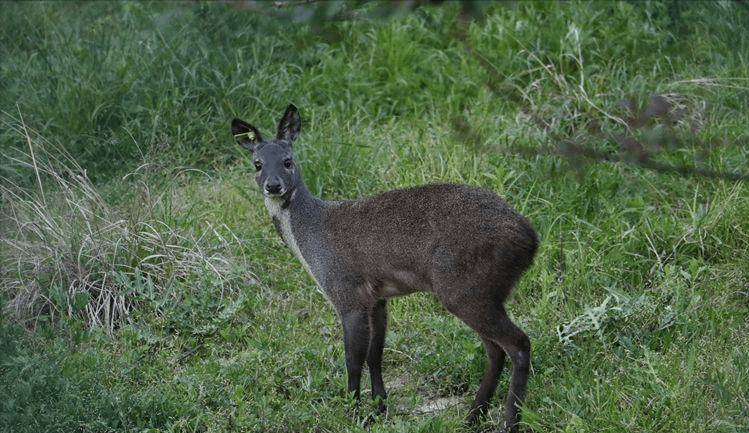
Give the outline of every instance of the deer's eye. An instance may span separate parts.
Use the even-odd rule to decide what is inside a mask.
[[[285,168],[288,169],[292,167],[292,161],[289,157],[289,159],[285,159],[283,163]]]
[[[262,163],[258,161],[255,161],[254,164],[256,171],[260,171],[262,168]]]

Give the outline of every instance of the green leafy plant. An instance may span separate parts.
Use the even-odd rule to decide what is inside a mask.
[[[665,2],[481,2],[476,14],[453,2],[194,2],[0,2],[0,367],[0,432],[106,432],[473,431],[462,423],[485,364],[480,341],[427,295],[392,300],[384,359],[390,411],[365,427],[344,390],[346,375],[338,319],[275,232],[251,179],[252,164],[227,131],[232,116],[264,123],[290,102],[300,107],[304,129],[294,150],[313,195],[342,199],[433,181],[462,182],[492,188],[530,218],[542,238],[536,262],[508,301],[508,313],[532,338],[532,368],[521,428],[535,432],[695,432],[744,433],[749,422],[749,194],[747,184],[749,8],[743,2]],[[496,402],[480,430],[496,430],[502,416]],[[507,393],[504,376],[496,394]]]

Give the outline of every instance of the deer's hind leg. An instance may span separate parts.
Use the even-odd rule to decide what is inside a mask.
[[[477,420],[486,410],[496,387],[504,362],[505,353],[509,356],[513,369],[505,409],[505,430],[514,433],[518,431],[518,423],[520,419],[519,406],[523,402],[530,366],[530,341],[526,334],[511,321],[501,304],[501,300],[492,300],[490,295],[473,293],[474,302],[447,302],[443,301],[445,307],[477,332],[484,342],[489,362],[480,387],[469,415],[469,422]],[[483,301],[476,302],[476,298]]]
[[[489,403],[497,387],[498,381],[504,366],[505,357],[505,353],[502,348],[489,339],[482,338],[487,353],[488,363],[479,389],[469,412],[468,423],[473,424],[477,422],[479,418],[485,415],[487,411]]]
[[[520,419],[520,406],[523,402],[530,368],[530,359],[531,347],[529,337],[514,324],[502,309],[503,314],[498,319],[498,334],[494,340],[508,355],[512,363],[513,367],[505,409],[505,431],[517,433]]]

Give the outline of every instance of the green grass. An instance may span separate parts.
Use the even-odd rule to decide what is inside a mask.
[[[522,429],[535,432],[745,432],[749,423],[749,147],[749,9],[742,2],[512,2],[480,6],[476,21],[463,21],[459,4],[446,4],[393,14],[392,4],[316,3],[275,9],[260,3],[0,2],[0,194],[0,432],[282,432],[315,431],[431,432],[476,431],[462,423],[486,365],[481,341],[427,293],[392,300],[384,359],[390,411],[368,427],[352,416],[353,401],[347,396],[342,333],[337,317],[273,229],[253,181],[248,156],[230,139],[229,120],[236,116],[252,122],[268,135],[289,101],[301,108],[304,129],[295,150],[312,193],[327,199],[342,199],[430,181],[462,182],[492,188],[530,218],[542,238],[538,256],[508,302],[509,313],[532,338],[533,358]],[[498,428],[507,381],[505,373],[481,432]]]

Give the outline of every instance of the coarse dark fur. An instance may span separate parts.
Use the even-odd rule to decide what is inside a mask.
[[[466,185],[436,184],[389,191],[379,195],[350,201],[326,202],[313,197],[303,182],[300,170],[293,158],[292,144],[301,130],[301,120],[295,106],[289,105],[278,126],[276,139],[264,141],[256,128],[238,119],[232,121],[231,130],[239,144],[251,152],[257,173],[256,180],[264,195],[266,206],[282,238],[300,260],[339,315],[343,325],[349,391],[359,398],[361,374],[365,360],[370,370],[373,397],[381,399],[380,410],[384,410],[386,394],[381,373],[381,363],[386,331],[386,298],[416,291],[432,291],[446,308],[478,333],[485,345],[489,362],[478,392],[469,413],[469,421],[473,422],[486,412],[504,364],[505,353],[509,355],[513,368],[506,405],[505,430],[518,432],[519,406],[523,401],[530,365],[530,343],[528,337],[507,317],[503,303],[522,274],[531,264],[538,244],[537,235],[527,220],[491,191]]]

